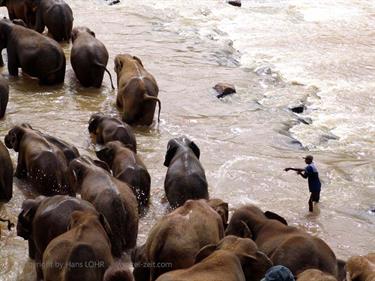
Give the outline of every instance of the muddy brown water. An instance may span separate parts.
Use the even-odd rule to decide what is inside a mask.
[[[117,53],[130,53],[141,58],[145,66],[157,78],[162,106],[161,122],[149,128],[135,128],[140,153],[152,177],[152,204],[148,214],[140,221],[139,244],[144,242],[151,227],[166,211],[163,185],[166,169],[163,164],[167,143],[170,138],[185,135],[194,140],[201,150],[201,160],[206,171],[211,197],[221,198],[229,202],[231,211],[245,203],[256,203],[265,210],[271,210],[284,216],[288,222],[324,239],[341,259],[375,250],[375,215],[368,211],[375,206],[374,185],[374,145],[372,128],[364,126],[374,119],[370,107],[375,102],[368,93],[374,88],[369,82],[355,92],[340,89],[345,100],[338,98],[329,104],[330,115],[319,101],[329,99],[330,91],[307,81],[306,76],[324,80],[324,73],[307,71],[311,65],[310,53],[298,53],[299,65],[292,80],[283,75],[282,65],[275,68],[276,62],[293,55],[285,52],[294,48],[279,43],[297,37],[291,32],[286,34],[286,38],[265,43],[259,32],[265,32],[264,27],[272,25],[270,17],[282,22],[281,15],[291,21],[285,26],[291,29],[299,18],[293,12],[298,8],[312,17],[327,5],[319,1],[311,8],[307,2],[279,1],[244,1],[243,10],[235,10],[221,1],[192,1],[190,6],[170,1],[140,1],[137,5],[132,1],[123,1],[120,5],[110,6],[100,1],[73,1],[68,1],[74,11],[75,25],[89,26],[107,47],[110,54],[109,68],[114,78],[113,59]],[[63,44],[68,63],[64,86],[40,87],[36,81],[24,76],[9,78],[6,67],[1,69],[1,74],[10,80],[10,99],[5,120],[0,120],[0,136],[2,140],[11,127],[24,122],[76,145],[82,154],[94,156],[95,147],[91,144],[86,126],[91,113],[100,111],[114,116],[118,114],[114,106],[116,91],[112,91],[106,74],[102,89],[85,89],[79,86],[69,63],[70,44]],[[33,277],[33,265],[28,258],[26,241],[3,228],[0,241],[0,281],[29,280]],[[321,203],[313,214],[308,213],[307,202],[309,194],[306,181],[291,172],[285,173],[282,169],[288,166],[304,167],[301,157],[307,153],[314,154],[323,184]],[[32,195],[27,185],[15,180],[13,200],[0,206],[0,216],[16,221],[23,200]],[[316,35],[313,48],[325,50],[328,45],[337,43],[339,35],[314,24],[314,32],[321,32],[320,37]],[[359,81],[370,81],[374,76],[355,54],[347,54]],[[212,88],[218,81],[236,84],[238,94],[218,100]],[[349,140],[326,131],[328,116],[332,128],[342,129],[342,123],[347,124],[353,137]],[[302,102],[308,105],[308,112],[299,116],[289,111],[288,107]],[[375,46],[374,41],[366,37],[363,53]],[[374,22],[369,13],[368,25],[359,30],[364,36]],[[235,20],[247,19],[250,14],[258,16],[256,22],[247,21],[242,25]],[[341,72],[329,72],[329,78],[341,79]],[[321,54],[326,64],[335,64],[335,60]],[[331,30],[340,29],[340,22],[335,18]],[[250,53],[257,64],[245,63]],[[240,41],[252,32],[254,39],[244,42]],[[270,29],[267,37],[277,36],[276,30]],[[336,4],[351,8],[347,0]],[[15,166],[17,155],[12,150],[11,155]],[[357,123],[350,127],[350,115]],[[245,52],[246,42],[253,48]],[[6,15],[6,9],[0,9],[0,15]],[[364,131],[353,130],[360,126],[365,127]],[[304,79],[298,80],[299,68]],[[284,73],[290,73],[291,67],[287,66]],[[355,103],[355,113],[350,106]],[[232,28],[233,35],[226,33]],[[325,91],[326,96],[319,96]]]

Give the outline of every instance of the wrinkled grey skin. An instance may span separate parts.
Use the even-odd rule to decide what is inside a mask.
[[[35,23],[35,18],[36,12],[32,10],[31,0],[2,0],[4,1],[0,1],[0,7],[4,6],[7,8],[10,20],[18,20],[18,19],[23,21],[27,27],[32,28],[34,27]]]
[[[186,200],[193,199],[208,199],[209,196],[208,191],[208,186],[204,169],[199,161],[200,151],[197,145],[185,136],[183,136],[178,138],[172,139],[168,143],[167,152],[165,158],[164,166],[168,167],[168,168],[164,184],[165,192],[168,200],[172,208],[175,208],[183,205]]]
[[[5,115],[6,110],[9,98],[9,85],[7,81],[0,75],[0,119],[4,117]],[[1,57],[1,53],[0,55]]]
[[[116,118],[107,116],[101,113],[94,113],[90,118],[89,123],[88,130],[92,138],[94,143],[100,144],[104,144],[111,141],[119,141],[136,153],[137,151],[137,145],[135,136],[131,127],[124,122]]]
[[[11,76],[18,76],[19,67],[22,71],[33,77],[37,77],[39,79],[39,83],[45,85],[53,85],[63,83],[65,76],[66,61],[64,53],[60,45],[52,39],[38,33],[19,24],[15,24],[7,19],[2,19],[0,22],[0,52],[5,48],[7,49],[8,59],[8,71]],[[0,65],[3,65],[2,57],[0,55]]]
[[[47,26],[48,31],[57,42],[66,41],[70,40],[73,24],[73,13],[70,7],[65,1],[61,0],[30,0],[34,9],[36,9],[36,19],[35,30],[41,34]]]
[[[35,259],[37,276],[37,280],[43,280],[42,269],[40,266],[42,262],[43,253],[51,240],[67,231],[69,224],[71,214],[75,211],[89,210],[96,213],[94,206],[90,203],[84,200],[68,196],[60,195],[56,195],[52,197],[39,196],[35,199],[28,199],[23,202],[21,212],[18,217],[17,230],[17,235],[29,241],[29,257]]]
[[[122,252],[131,249],[135,247],[138,233],[138,214],[137,201],[132,191],[127,184],[115,178],[111,175],[107,164],[101,161],[82,156],[70,162],[69,169],[69,180],[74,190],[81,194],[81,198],[90,202],[94,205],[97,211],[104,215],[110,226],[112,231],[112,237],[110,237],[113,255],[117,257],[121,256]]]
[[[226,231],[226,235],[233,235],[241,237],[253,239],[257,245],[260,251],[264,252],[272,261],[276,265],[280,264],[289,268],[295,276],[301,272],[308,268],[314,268],[331,274],[338,277],[338,262],[335,255],[328,245],[322,240],[309,234],[304,231],[297,228],[285,225],[285,220],[276,214],[268,212],[264,213],[261,209],[254,205],[246,205],[236,210],[231,219]]]
[[[1,141],[0,142],[0,164],[1,162],[0,169],[0,202],[9,202],[12,197],[13,191],[13,166],[9,153],[7,149]]]
[[[71,56],[70,58],[73,69],[79,82],[85,87],[93,87],[100,88],[102,84],[104,73],[105,70],[110,76],[112,90],[114,88],[111,74],[106,67],[108,62],[108,51],[102,42],[95,38],[95,33],[86,27],[75,27],[72,32],[72,41],[73,45],[71,51]]]
[[[114,177],[128,184],[133,191],[138,201],[138,208],[140,212],[144,211],[148,206],[150,197],[151,178],[145,165],[138,155],[118,141],[111,141],[113,142],[108,142],[102,150],[96,152],[99,159],[107,163],[113,172]]]

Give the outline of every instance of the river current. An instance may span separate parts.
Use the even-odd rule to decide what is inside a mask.
[[[109,6],[104,1],[86,0],[69,0],[75,17],[74,25],[88,26],[106,46],[110,55],[108,67],[115,78],[113,59],[119,53],[130,53],[141,58],[145,67],[154,75],[159,84],[162,107],[161,122],[149,128],[135,128],[139,153],[148,168],[152,178],[152,203],[149,213],[140,221],[139,244],[144,242],[151,227],[166,211],[163,186],[166,169],[163,164],[167,143],[170,138],[186,135],[201,148],[201,161],[205,169],[211,198],[222,198],[229,203],[231,211],[247,202],[281,214],[288,222],[324,239],[341,259],[345,259],[353,255],[375,251],[375,215],[370,210],[375,208],[375,97],[375,2],[363,0],[294,0],[243,0],[241,8],[233,7],[220,0],[182,1],[152,0],[121,0],[120,4]],[[10,99],[5,119],[0,120],[0,136],[1,140],[14,125],[27,122],[36,128],[61,138],[77,146],[81,154],[94,156],[95,147],[91,144],[87,129],[90,114],[100,111],[114,116],[118,114],[114,104],[116,92],[111,90],[107,74],[101,89],[86,89],[79,86],[69,62],[70,44],[63,45],[67,60],[67,71],[64,85],[56,87],[40,87],[37,81],[21,75],[18,79],[10,77]],[[27,242],[16,235],[15,228],[10,232],[3,227],[0,242],[0,281],[29,280],[33,275],[33,266],[27,256]],[[313,154],[323,185],[318,209],[310,215],[307,203],[309,195],[306,181],[292,172],[283,172],[284,167],[304,167],[303,158],[307,154]],[[23,199],[33,196],[27,186],[15,179],[13,199],[7,204],[0,205],[0,217],[9,217],[15,224]],[[218,100],[212,87],[218,82],[229,82],[236,86],[237,94]],[[305,104],[305,111],[300,114],[293,113],[289,108]],[[5,67],[0,69],[1,75],[9,77]],[[17,154],[11,151],[13,162],[16,166]],[[7,16],[6,9],[1,8],[0,16]],[[4,62],[8,61],[3,50]]]

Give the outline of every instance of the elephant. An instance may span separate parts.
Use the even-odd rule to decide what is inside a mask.
[[[10,201],[12,197],[13,193],[13,165],[9,153],[7,149],[1,141],[0,142],[0,164],[1,162],[0,171],[0,202],[2,202],[6,203]]]
[[[119,141],[132,150],[136,153],[137,151],[137,147],[136,138],[131,127],[117,118],[106,116],[101,113],[94,113],[90,118],[89,123],[88,130],[94,142],[100,144],[104,144],[111,141]]]
[[[375,252],[373,252],[363,256],[353,256],[348,259],[346,263],[346,271],[347,269],[346,277],[346,281],[374,281],[375,279]]]
[[[33,9],[36,10],[36,19],[35,30],[42,34],[46,26],[49,32],[52,36],[52,38],[58,42],[70,40],[73,24],[73,14],[72,10],[68,4],[63,0],[29,0],[32,4]]]
[[[101,150],[96,152],[97,157],[108,164],[116,178],[128,184],[133,191],[138,201],[138,209],[140,212],[147,208],[149,204],[150,194],[151,178],[144,163],[138,155],[118,141],[112,141],[105,144],[105,147]]]
[[[25,179],[30,182],[32,186],[39,194],[49,196],[58,194],[75,196],[74,192],[71,188],[67,180],[68,162],[62,150],[56,145],[49,141],[39,132],[32,129],[26,124],[20,126],[16,126],[11,129],[5,137],[5,144],[9,149],[13,148],[18,154],[18,162],[15,174],[16,177],[20,179]]]
[[[31,4],[31,0],[5,0],[0,2],[0,7],[5,6],[7,8],[10,20],[20,19],[24,22],[27,27],[33,27],[35,24],[36,13],[33,9]]]
[[[182,137],[171,139],[168,143],[164,164],[168,168],[165,179],[164,185],[166,196],[172,208],[178,207],[184,204],[185,201],[189,199],[208,199],[209,196],[208,191],[208,186],[204,169],[199,161],[200,153],[199,147],[192,141],[185,136]]]
[[[71,51],[71,64],[78,80],[85,87],[92,87],[100,88],[102,84],[104,73],[105,70],[109,75],[111,82],[112,90],[114,88],[111,74],[106,67],[109,55],[106,48],[102,42],[95,38],[95,33],[86,27],[77,27],[72,30],[71,38],[73,45]]]
[[[117,107],[121,112],[123,121],[131,125],[144,125],[148,126],[152,124],[156,105],[156,101],[159,105],[158,121],[160,121],[161,102],[158,98],[159,89],[155,78],[143,67],[143,63],[138,57],[127,54],[123,54],[115,56],[115,71],[117,75],[117,85],[118,89],[116,103]]]
[[[91,211],[96,213],[94,206],[90,203],[84,200],[68,196],[60,195],[56,195],[52,197],[39,196],[35,199],[28,199],[23,202],[21,211],[18,217],[17,230],[17,235],[29,241],[29,254],[30,258],[35,259],[36,270],[37,276],[37,280],[42,280],[43,276],[42,267],[41,268],[43,254],[49,243],[51,241],[56,237],[66,232],[69,225],[71,214],[75,211]]]
[[[273,265],[270,259],[263,253],[257,250],[257,246],[251,239],[232,236],[226,236],[218,243],[204,246],[198,253],[195,258],[195,263],[191,268],[177,270],[166,273],[160,276],[156,281],[186,281],[205,280],[228,281],[259,281],[265,274],[268,269]]]
[[[297,275],[297,281],[337,281],[336,277],[333,276],[329,274],[323,272],[317,269],[308,269]],[[344,280],[339,280],[342,281]]]
[[[145,244],[135,249],[132,254],[134,269],[133,273],[136,281],[151,281],[155,280],[162,274],[170,271],[189,267],[194,265],[196,255],[202,247],[211,244],[216,244],[223,238],[224,230],[221,217],[215,210],[210,207],[206,200],[187,200],[185,204],[162,218],[151,230]],[[164,265],[162,267],[148,266],[154,264]]]
[[[219,214],[222,219],[224,230],[227,228],[228,224],[229,210],[228,212],[229,207],[227,202],[225,202],[220,199],[211,199],[206,202],[210,205],[211,209],[212,208]]]
[[[18,68],[21,67],[23,72],[33,77],[37,77],[41,85],[51,85],[63,83],[65,76],[66,61],[64,53],[59,44],[52,39],[46,37],[32,30],[26,28],[18,24],[13,23],[7,19],[2,19],[0,22],[0,51],[7,47],[8,59],[8,71],[11,76],[18,76]],[[3,65],[2,57],[0,55],[0,65]]]
[[[128,267],[129,263],[127,263],[120,261],[122,262],[114,262],[106,271],[103,278],[103,281],[134,281],[134,278],[132,273]]]
[[[3,78],[0,75],[0,119],[4,117],[5,115],[6,110],[8,102],[9,96],[9,85],[7,81]],[[1,53],[0,55],[1,57]]]
[[[108,222],[112,230],[112,236],[111,240],[112,248],[112,252],[115,257],[120,257],[123,251],[129,250],[135,247],[138,233],[138,214],[137,201],[132,191],[127,184],[115,178],[111,175],[107,164],[101,161],[92,159],[86,156],[82,156],[73,160],[69,166],[69,179],[74,190],[81,194],[81,198],[92,203],[98,212],[102,213]]]
[[[71,215],[71,219],[69,224],[68,231],[52,240],[47,247],[43,255],[43,273],[45,281],[72,281],[79,280],[102,281],[106,270],[113,262],[113,258],[111,254],[111,245],[109,237],[112,235],[110,227],[104,216],[90,211],[74,211]]]
[[[295,276],[305,270],[310,268],[317,269],[334,276],[338,276],[338,262],[334,253],[326,243],[319,238],[312,236],[304,231],[297,228],[285,225],[284,220],[280,221],[273,216],[270,219],[261,209],[254,205],[245,205],[235,211],[224,234],[251,238],[255,241],[260,251],[264,252],[272,261],[276,265],[283,265],[290,269]]]

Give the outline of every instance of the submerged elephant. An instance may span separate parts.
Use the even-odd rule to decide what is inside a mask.
[[[41,34],[47,26],[48,32],[52,35],[53,39],[59,42],[64,41],[69,41],[73,25],[73,13],[70,7],[65,1],[61,0],[31,0],[33,9],[36,10],[36,19],[35,30]]]
[[[11,200],[13,193],[13,166],[11,158],[7,149],[1,141],[0,142],[0,164],[1,162],[0,171],[0,202],[8,202]]]
[[[96,152],[99,159],[107,163],[113,172],[114,177],[128,184],[133,191],[138,201],[138,208],[140,212],[149,206],[151,178],[145,165],[138,155],[118,141],[111,141],[113,142],[108,142],[102,150]]]
[[[13,148],[18,154],[18,161],[15,176],[20,179],[24,179],[30,182],[33,188],[40,194],[50,196],[50,195],[63,194],[75,195],[74,191],[70,188],[67,178],[68,161],[60,147],[47,140],[41,133],[30,128],[28,124],[25,124],[20,126],[16,126],[9,131],[5,138],[5,145],[9,148]]]
[[[64,53],[59,44],[52,39],[46,37],[34,31],[17,24],[15,24],[5,18],[0,21],[0,51],[7,47],[8,59],[8,70],[10,75],[14,76],[18,76],[18,69],[22,67],[22,71],[33,77],[38,77],[40,84],[49,85],[63,83],[65,75],[66,61]],[[0,55],[0,65],[3,65],[2,57]]]
[[[162,274],[174,270],[191,267],[195,262],[195,257],[201,248],[210,244],[217,244],[223,237],[224,232],[222,220],[218,213],[210,207],[208,203],[204,200],[187,200],[185,204],[162,218],[151,230],[145,244],[134,251],[133,255],[134,271],[135,281],[151,281],[155,280]],[[150,267],[149,264],[163,264],[165,267]]]
[[[0,7],[5,6],[7,8],[10,20],[19,19],[21,19],[28,27],[32,27],[36,24],[35,23],[36,14],[32,7],[31,2],[31,0],[5,0],[0,2]]]
[[[121,112],[123,121],[131,125],[152,125],[156,105],[156,101],[159,105],[158,119],[160,122],[160,117],[161,103],[157,96],[159,91],[155,78],[143,67],[141,60],[137,57],[126,54],[117,55],[115,59],[115,71],[117,75],[117,82],[118,90],[116,104]]]
[[[195,258],[195,263],[191,268],[177,270],[166,273],[160,276],[156,281],[189,281],[204,280],[227,281],[259,281],[265,274],[268,269],[273,265],[270,259],[263,253],[258,251],[255,243],[251,240],[247,238],[241,238],[233,236],[227,236],[221,240],[218,244],[213,244],[203,247],[198,253]]]
[[[1,76],[0,77],[0,119],[4,117],[6,110],[9,98],[9,85],[7,81]],[[1,57],[1,53],[0,55]]]
[[[349,258],[346,264],[347,275],[346,276],[346,281],[374,281],[375,279],[375,252],[373,252],[363,256],[354,256]]]
[[[111,82],[112,90],[114,88],[111,74],[106,67],[108,62],[108,51],[102,42],[95,38],[95,33],[86,27],[78,27],[73,29],[72,34],[72,41],[73,45],[71,51],[71,64],[78,80],[85,87],[93,87],[100,88],[102,84],[104,73],[105,70],[109,75]]]
[[[135,136],[131,127],[117,118],[106,116],[101,113],[94,113],[90,118],[89,123],[88,130],[91,136],[95,143],[102,144],[112,141],[119,141],[132,150],[136,153],[137,151],[137,145]]]
[[[81,194],[81,198],[92,203],[98,212],[102,213],[108,222],[112,230],[111,242],[112,246],[112,252],[114,256],[119,257],[123,251],[129,250],[135,247],[138,233],[138,214],[137,201],[132,191],[127,184],[115,178],[109,173],[109,169],[107,164],[101,161],[82,156],[73,160],[69,166],[69,179],[74,190]]]
[[[294,275],[297,275],[306,269],[315,268],[338,277],[338,264],[335,254],[325,242],[319,238],[313,236],[295,227],[288,226],[284,224],[284,220],[280,221],[273,216],[269,219],[261,209],[253,205],[247,205],[235,211],[226,230],[226,235],[233,235],[251,238],[255,241],[260,251],[264,252],[272,261],[276,265],[283,265],[290,269]]]
[[[91,211],[96,214],[95,206],[84,200],[68,196],[57,195],[52,197],[48,197],[40,196],[35,199],[28,199],[23,202],[21,211],[18,217],[17,231],[17,235],[29,241],[29,256],[35,260],[37,276],[37,280],[43,280],[42,269],[42,258],[44,252],[51,240],[67,231],[71,217],[71,214],[75,211]]]
[[[208,191],[208,186],[204,169],[199,161],[200,153],[199,147],[185,136],[169,140],[164,164],[168,168],[164,184],[165,192],[170,205],[174,208],[183,205],[186,200],[193,199],[208,199],[209,196]]]
[[[43,270],[44,280],[49,281],[72,281],[79,280],[102,281],[106,270],[113,262],[113,258],[111,254],[111,243],[108,237],[112,235],[110,227],[104,216],[90,211],[74,211],[71,216],[68,231],[52,240],[46,249],[43,255]]]

